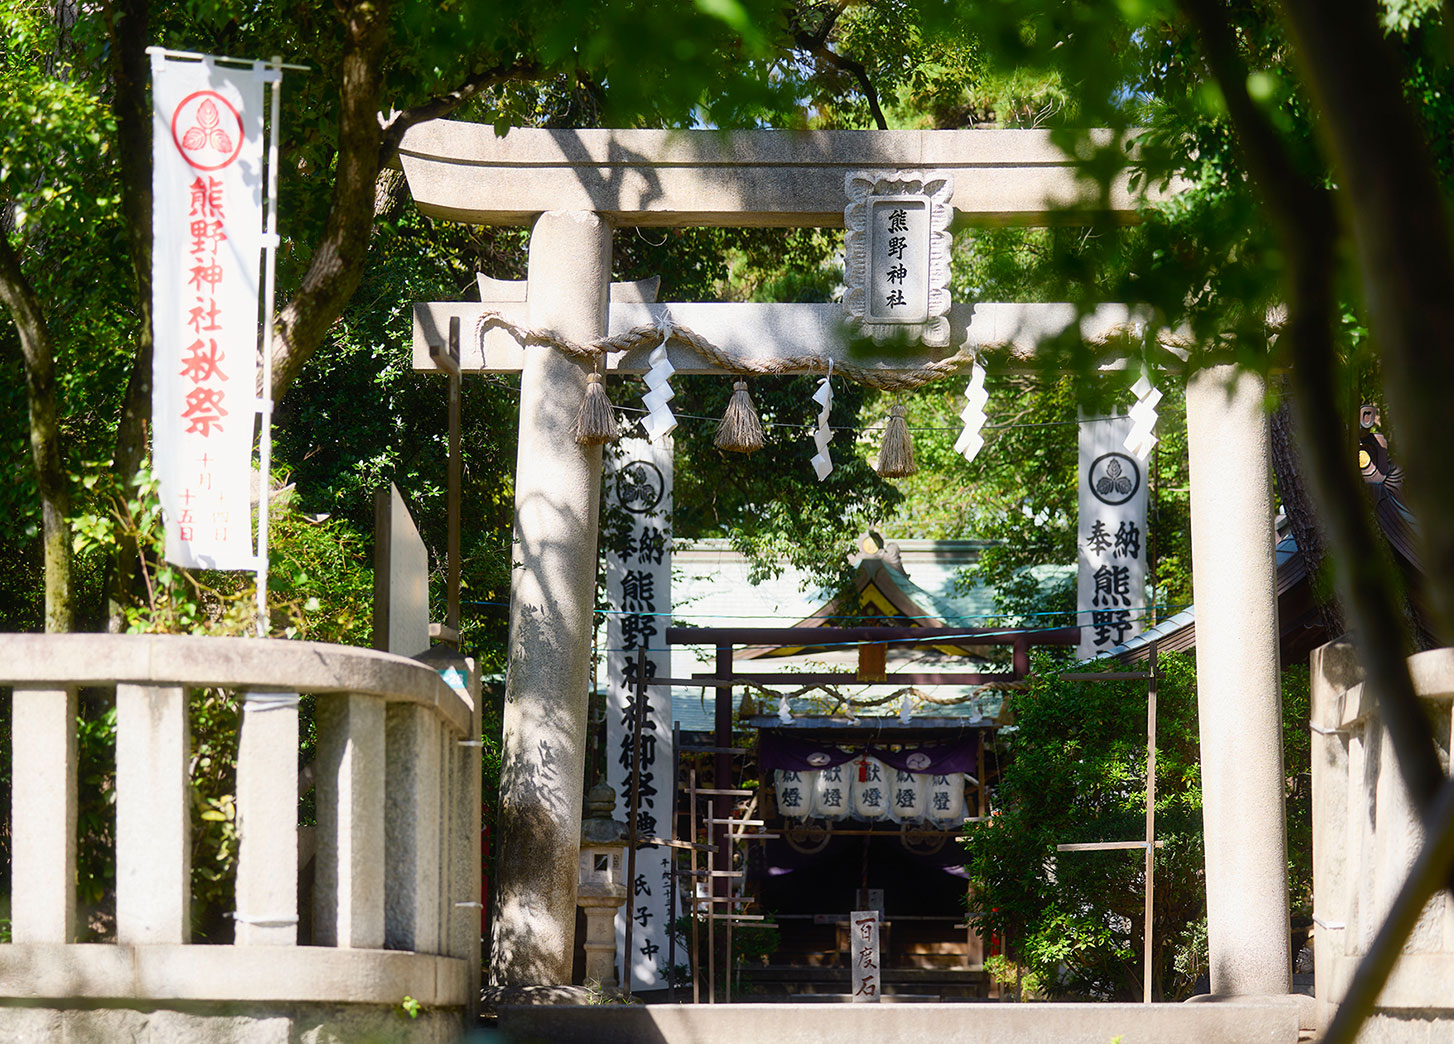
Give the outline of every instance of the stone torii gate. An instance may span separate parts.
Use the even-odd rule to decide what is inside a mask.
[[[853,171],[933,170],[952,173],[956,223],[1041,225],[1108,209],[1121,220],[1133,220],[1135,201],[1123,181],[1102,199],[1042,131],[726,132],[512,130],[502,137],[486,126],[438,120],[411,128],[399,150],[413,196],[425,215],[475,223],[531,226],[526,302],[484,302],[518,324],[581,343],[648,323],[661,306],[608,300],[613,226],[844,226],[845,175]],[[514,556],[501,787],[500,855],[492,969],[497,987],[568,984],[574,927],[602,449],[579,447],[570,434],[586,383],[587,365],[547,346],[522,346],[504,329],[462,342],[461,370],[522,372]],[[1212,991],[1222,995],[1282,994],[1290,989],[1279,674],[1268,433],[1260,381],[1219,366],[1193,375],[1187,390],[1194,588],[1198,619],[1198,682]],[[765,346],[788,345],[802,351],[843,344],[837,305],[672,304],[673,321],[712,341],[728,358],[761,357]],[[950,348],[909,358],[852,359],[854,365],[909,370],[962,346],[1008,346],[1018,356],[1075,320],[1070,305],[978,305],[952,307]],[[434,303],[415,306],[415,368],[434,369],[427,344],[444,342],[452,314],[472,331],[479,303]],[[1129,318],[1125,307],[1105,305],[1081,324],[1082,337],[1097,338]],[[675,343],[670,358],[680,373],[725,372]],[[647,351],[640,349],[609,360],[616,373],[645,373]],[[822,373],[828,356],[847,362],[846,349],[827,347],[808,371]]]

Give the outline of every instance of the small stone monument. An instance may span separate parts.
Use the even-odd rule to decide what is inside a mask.
[[[611,818],[617,796],[614,788],[601,781],[587,792],[584,806],[579,865],[578,903],[586,917],[585,956],[585,977],[588,982],[594,980],[604,989],[616,989],[615,957],[616,953],[615,912],[627,899],[627,884],[624,879],[623,856],[628,826]]]

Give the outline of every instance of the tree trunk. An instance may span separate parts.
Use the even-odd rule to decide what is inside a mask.
[[[136,347],[117,429],[112,465],[123,497],[133,492],[133,481],[146,456],[151,405],[153,352],[152,307],[152,222],[153,196],[150,110],[147,91],[149,77],[147,0],[113,0],[104,7],[112,48],[113,110],[117,122],[119,159],[122,176],[122,203],[129,236],[138,320]],[[123,533],[107,567],[107,629],[113,633],[122,629],[122,607],[130,602],[137,574],[138,548],[133,536]]]
[[[56,400],[53,345],[37,295],[22,271],[18,259],[7,237],[0,236],[0,302],[7,308],[19,332],[27,386],[31,449],[41,504],[45,597],[45,631],[64,632],[72,628],[70,500],[62,459]]]
[[[152,366],[152,220],[153,198],[151,143],[152,121],[147,92],[149,78],[147,5],[145,0],[115,0],[107,5],[107,21],[112,47],[113,112],[117,121],[119,162],[122,176],[122,204],[128,230],[138,318],[137,345],[116,437],[114,464],[121,482],[128,488],[145,455],[150,410]]]
[[[1454,327],[1454,243],[1444,197],[1419,124],[1405,100],[1399,63],[1383,32],[1373,0],[1286,0],[1284,7],[1296,46],[1294,57],[1323,118],[1315,124],[1327,144],[1359,262],[1360,283],[1372,333],[1382,353],[1384,384],[1401,459],[1406,470],[1408,503],[1419,520],[1422,551],[1433,617],[1430,630],[1444,644],[1454,639],[1454,458],[1445,446],[1449,390],[1454,387],[1454,353],[1448,350],[1448,335]]]
[[[372,232],[382,133],[379,122],[383,50],[387,39],[389,16],[384,0],[358,0],[343,7],[346,40],[341,73],[341,104],[334,192],[323,235],[296,295],[281,311],[276,320],[272,395],[279,399],[315,351],[361,281]]]

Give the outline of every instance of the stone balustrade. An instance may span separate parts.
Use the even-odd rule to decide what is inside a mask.
[[[215,1037],[216,1020],[287,1018],[296,1031],[347,1015],[345,1034],[372,1033],[367,1018],[399,1019],[394,1009],[407,995],[420,1003],[446,1038],[477,1005],[480,961],[480,726],[478,677],[462,659],[460,692],[428,664],[371,650],[304,642],[154,635],[4,635],[0,637],[0,684],[13,686],[12,944],[0,946],[0,1029],[29,1027],[42,1034],[63,1029],[44,1020],[70,1020],[70,1031],[134,1033],[138,1017],[152,1028],[141,1035],[201,1039]],[[241,704],[236,785],[238,854],[234,944],[194,945],[190,937],[190,813],[188,692],[205,686],[235,691]],[[91,686],[114,687],[116,696],[115,944],[77,944],[77,693]],[[311,939],[299,935],[299,692],[316,695],[315,808]]]
[[[1313,652],[1311,697],[1316,991],[1320,1025],[1326,1026],[1359,960],[1373,939],[1421,846],[1424,830],[1401,776],[1375,694],[1363,681],[1351,644],[1338,641]],[[1363,1041],[1448,1040],[1454,1032],[1454,1003],[1448,990],[1454,979],[1454,906],[1447,893],[1439,893],[1428,902],[1359,1039]],[[1446,769],[1451,742],[1451,708],[1454,704],[1454,649],[1442,648],[1415,654],[1408,661],[1415,690],[1425,705]]]

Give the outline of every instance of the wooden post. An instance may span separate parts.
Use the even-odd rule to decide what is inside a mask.
[[[715,794],[712,799],[711,819],[715,821],[709,831],[709,842],[716,846],[718,854],[728,853],[726,821],[730,815],[732,798],[725,792],[731,788],[732,707],[733,701],[731,683],[715,688],[714,716],[716,752],[714,756]],[[716,649],[716,672],[719,679],[730,679],[733,670],[732,645],[718,645]],[[719,895],[718,878],[713,878],[709,883],[709,895]],[[727,878],[721,878],[722,894],[726,893]],[[730,869],[730,865],[723,865],[721,869]],[[709,909],[715,914],[715,904]]]
[[[1144,941],[1144,972],[1143,1001],[1149,1005],[1152,1000],[1154,879],[1155,833],[1157,706],[1157,646],[1154,642],[1150,645],[1147,714],[1147,749],[1145,833],[1146,844],[1145,859]]]
[[[700,1003],[699,925],[698,920],[699,909],[696,813],[698,800],[696,767],[690,769],[689,790],[690,799],[689,826],[691,844],[689,860],[691,896],[691,950],[690,959],[692,979],[693,1004]]]
[[[451,317],[449,328],[449,354],[455,366],[448,379],[448,417],[449,437],[447,547],[447,606],[446,625],[450,633],[447,637],[457,649],[460,645],[461,500],[461,376],[459,368],[460,348],[460,317]]]

